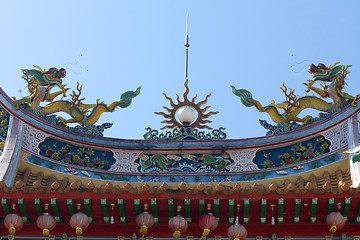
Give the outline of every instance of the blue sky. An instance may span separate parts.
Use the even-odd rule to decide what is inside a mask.
[[[142,139],[146,127],[160,129],[163,118],[152,112],[163,111],[162,106],[169,106],[169,102],[163,97],[162,92],[175,99],[175,95],[184,93],[184,42],[186,15],[189,11],[189,75],[190,99],[197,93],[199,101],[212,91],[208,104],[211,110],[221,112],[209,118],[214,122],[209,125],[214,128],[225,127],[229,139],[265,136],[265,131],[258,122],[258,118],[271,121],[266,113],[258,113],[255,108],[246,108],[231,91],[230,85],[251,91],[254,98],[266,105],[272,101],[281,102],[285,99],[280,88],[283,81],[288,87],[295,88],[295,94],[301,96],[305,94],[305,87],[302,83],[311,77],[307,70],[307,65],[321,62],[328,65],[340,60],[343,64],[351,64],[346,91],[355,96],[360,90],[360,39],[359,30],[360,22],[360,1],[160,1],[88,1],[1,1],[0,6],[0,26],[1,30],[0,59],[0,87],[10,96],[26,96],[25,84],[21,77],[21,69],[37,65],[47,69],[51,67],[65,67],[68,73],[63,82],[75,90],[77,81],[84,85],[82,95],[87,103],[92,103],[99,98],[107,103],[117,100],[123,92],[142,86],[141,93],[128,108],[103,114],[98,123],[113,122],[114,126],[104,132],[107,137]]]

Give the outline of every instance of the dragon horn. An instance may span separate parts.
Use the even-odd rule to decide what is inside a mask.
[[[37,65],[33,65],[34,67],[38,69],[41,73],[43,73],[47,70],[43,69]]]

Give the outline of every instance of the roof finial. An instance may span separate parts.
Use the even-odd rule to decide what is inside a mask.
[[[188,28],[188,18],[189,14],[187,13],[186,25],[186,29],[185,44],[184,43],[185,49],[185,79],[188,79],[188,47],[191,45],[189,45]]]

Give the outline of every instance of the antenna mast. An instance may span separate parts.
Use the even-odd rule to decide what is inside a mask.
[[[185,49],[185,78],[187,81],[188,77],[188,47],[191,45],[189,45],[188,28],[188,18],[189,14],[187,12],[186,27],[185,44],[184,43]]]

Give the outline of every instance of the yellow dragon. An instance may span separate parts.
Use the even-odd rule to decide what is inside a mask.
[[[128,91],[122,94],[119,100],[111,103],[107,105],[97,100],[95,104],[84,104],[82,101],[86,98],[80,98],[82,87],[77,83],[78,95],[72,90],[71,99],[69,100],[53,100],[58,96],[62,94],[64,98],[69,88],[65,88],[66,85],[62,83],[62,78],[66,77],[66,70],[62,68],[58,70],[57,68],[50,68],[47,72],[46,70],[34,65],[35,69],[21,69],[24,75],[21,77],[27,81],[28,87],[29,95],[18,100],[14,96],[13,98],[18,109],[20,103],[26,103],[32,109],[40,112],[45,115],[53,114],[59,112],[64,112],[71,116],[68,120],[58,116],[65,125],[69,123],[75,123],[84,124],[82,123],[95,124],[103,112],[113,112],[117,107],[126,108],[131,104],[133,98],[137,96],[140,92],[140,86],[134,91]],[[51,93],[50,92],[55,86],[59,87],[62,90]],[[43,106],[39,105],[44,102],[51,102]]]
[[[347,99],[352,100],[352,106],[354,106],[359,94],[354,97],[344,92],[343,91],[346,76],[350,72],[346,70],[352,65],[339,65],[339,62],[338,62],[328,67],[321,63],[317,65],[311,64],[308,70],[312,75],[312,80],[308,80],[308,83],[304,83],[307,87],[307,92],[313,91],[321,96],[320,97],[312,96],[305,96],[298,98],[295,95],[293,89],[289,89],[289,93],[287,93],[287,89],[283,82],[283,88],[281,88],[286,97],[286,101],[276,104],[272,101],[270,105],[266,106],[262,106],[260,102],[252,98],[252,94],[248,90],[242,89],[237,89],[233,86],[231,86],[233,92],[236,96],[240,97],[243,104],[248,107],[254,106],[261,112],[267,112],[273,121],[280,124],[281,122],[288,123],[292,121],[297,122],[301,122],[304,124],[312,117],[308,115],[302,118],[297,116],[305,109],[310,108],[325,112],[331,111],[341,106]],[[323,82],[322,89],[311,86],[318,81]],[[329,98],[333,101],[328,102],[320,98]],[[283,113],[279,113],[279,109],[283,111]],[[328,86],[327,83],[331,83]]]

